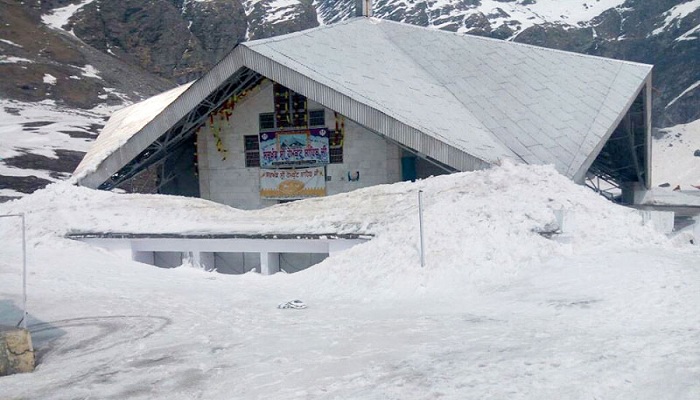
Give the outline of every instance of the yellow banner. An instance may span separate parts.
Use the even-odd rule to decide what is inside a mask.
[[[304,198],[326,196],[325,177],[324,167],[316,168],[282,169],[260,169],[260,194],[262,198],[277,199],[300,199]]]

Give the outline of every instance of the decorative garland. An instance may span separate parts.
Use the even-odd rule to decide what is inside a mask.
[[[223,103],[219,109],[212,111],[209,115],[207,126],[212,133],[215,140],[217,152],[222,155],[222,161],[226,160],[228,151],[225,146],[223,141],[222,134],[223,128],[227,127],[234,110],[237,104],[242,101],[248,96],[254,92],[257,92],[266,79],[263,79],[259,84],[249,89],[244,90],[239,94],[234,94]],[[198,135],[199,131],[202,127],[197,130]]]
[[[339,142],[329,144],[333,147],[343,147],[344,142],[345,124],[345,117],[337,112],[334,112],[335,122],[335,130],[336,134],[335,136],[340,138]]]

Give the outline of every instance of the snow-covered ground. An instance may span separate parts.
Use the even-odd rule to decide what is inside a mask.
[[[664,136],[654,141],[652,151],[652,178],[654,182],[654,186],[667,183],[674,187],[680,185],[683,190],[693,190],[695,186],[700,186],[700,119],[690,123],[678,125],[663,129]]]
[[[24,154],[32,154],[57,159],[57,150],[87,152],[94,141],[98,131],[104,124],[107,117],[122,106],[100,106],[90,110],[71,109],[57,105],[51,100],[34,103],[27,103],[0,98],[0,175],[11,176],[34,176],[51,181],[56,181],[62,178],[50,170],[40,170],[8,165],[3,160]],[[0,189],[0,196],[16,196],[21,194],[8,189]]]
[[[42,22],[47,25],[55,29],[63,30],[63,27],[67,25],[71,17],[79,10],[83,7],[93,2],[95,0],[84,0],[77,4],[69,4],[69,5],[51,10],[48,14],[42,16]]]
[[[551,167],[504,166],[487,171],[449,175],[417,182],[379,186],[325,198],[301,201],[257,211],[240,211],[198,199],[148,195],[123,195],[89,190],[60,183],[19,200],[0,205],[0,214],[26,212],[28,227],[30,329],[40,358],[35,373],[0,378],[2,398],[126,398],[163,399],[300,398],[424,399],[428,398],[539,399],[545,398],[700,399],[700,247],[690,245],[686,236],[665,237],[646,225],[636,212],[614,205],[557,174]],[[188,267],[161,269],[123,260],[105,251],[62,238],[64,233],[77,230],[144,232],[358,232],[375,234],[375,238],[297,274],[224,275]],[[0,321],[15,324],[19,314],[21,253],[16,220],[0,219]],[[567,237],[547,239],[535,232],[554,228],[554,209],[573,210],[577,222]],[[419,267],[416,191],[424,190],[426,235],[426,268]],[[310,305],[306,310],[277,310],[276,303],[298,298]]]

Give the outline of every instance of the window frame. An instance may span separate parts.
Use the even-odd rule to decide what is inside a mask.
[[[310,127],[321,127],[326,126],[325,119],[325,109],[321,108],[323,109],[308,110],[307,113],[308,116],[307,121],[307,126]],[[312,117],[312,113],[316,113],[316,118],[319,119],[319,114],[320,116],[321,124],[313,124],[312,122],[314,117]]]
[[[243,135],[244,145],[244,154],[245,158],[244,160],[246,168],[251,168],[260,167],[260,150],[259,135]]]
[[[276,129],[276,120],[275,113],[273,112],[267,112],[265,113],[259,113],[259,130],[260,132],[272,130]],[[263,127],[263,118],[265,117],[269,117],[272,124],[272,126],[270,127]]]

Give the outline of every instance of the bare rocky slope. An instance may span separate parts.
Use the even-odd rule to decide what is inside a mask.
[[[6,115],[19,115],[32,104],[49,101],[62,110],[73,110],[78,114],[106,105],[116,106],[141,99],[180,83],[199,77],[241,41],[268,37],[335,22],[355,15],[355,0],[64,0],[32,1],[0,0],[0,101]],[[374,6],[374,16],[421,25],[603,56],[654,64],[654,122],[660,128],[700,120],[700,0],[583,0],[564,2],[552,0],[469,0],[419,1],[377,0]],[[10,137],[0,139],[0,163],[16,169],[0,169],[0,200],[31,191],[65,175],[77,163],[85,147],[82,143],[72,146],[49,145],[54,154],[38,156],[34,150],[8,142]],[[84,141],[90,141],[103,121],[86,118],[84,126],[72,131]],[[22,126],[26,135],[45,134],[54,121],[47,117],[32,121],[27,111],[27,122],[48,126]],[[54,176],[39,176],[34,170],[55,172]],[[62,158],[62,163],[46,162]],[[102,110],[102,119],[109,113]]]

